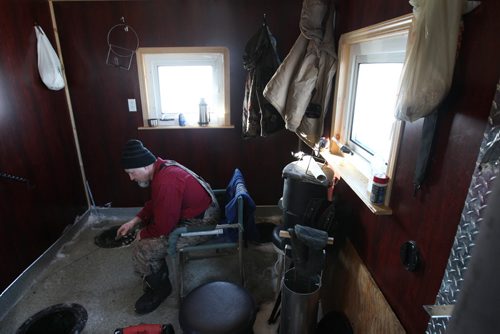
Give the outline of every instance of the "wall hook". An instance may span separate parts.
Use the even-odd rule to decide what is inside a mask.
[[[126,25],[124,27],[124,31],[128,32],[129,30],[129,28],[127,24],[125,24],[125,18],[122,16],[120,19],[121,23],[122,21],[122,24]]]

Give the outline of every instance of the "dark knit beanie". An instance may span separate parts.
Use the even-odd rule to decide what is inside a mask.
[[[131,169],[143,167],[153,164],[156,160],[155,156],[146,148],[144,147],[142,142],[138,140],[130,139],[126,144],[123,150],[121,161],[123,169]]]

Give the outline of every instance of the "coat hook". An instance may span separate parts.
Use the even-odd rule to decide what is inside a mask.
[[[124,31],[128,32],[129,30],[128,25],[126,25],[125,22],[125,20],[123,16],[120,18],[120,22],[121,20],[122,24],[125,24],[125,25],[124,30]]]

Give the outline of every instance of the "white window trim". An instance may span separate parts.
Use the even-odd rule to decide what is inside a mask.
[[[346,109],[350,100],[349,73],[351,66],[351,47],[356,44],[366,42],[371,40],[399,35],[408,34],[414,14],[408,14],[400,17],[344,34],[340,37],[339,48],[339,66],[337,72],[337,79],[334,100],[331,131],[331,142],[329,151],[322,150],[322,155],[333,168],[337,176],[343,179],[374,214],[389,215],[393,213],[389,206],[399,146],[404,125],[402,121],[397,122],[389,159],[387,173],[390,179],[385,199],[384,205],[376,205],[370,202],[370,194],[368,190],[369,179],[366,175],[366,163],[361,163],[360,156],[344,154],[339,149],[348,142],[346,137],[348,126]]]
[[[232,128],[230,117],[230,91],[229,72],[230,68],[229,59],[229,50],[225,47],[145,47],[137,49],[136,54],[137,64],[141,97],[141,101],[143,120],[143,126],[138,129],[148,129],[197,128]],[[163,53],[213,53],[222,53],[224,58],[223,71],[223,79],[224,95],[222,104],[224,109],[224,120],[222,125],[196,126],[187,126],[149,127],[148,122],[150,111],[155,102],[152,94],[148,94],[147,80],[146,79],[147,64],[145,60],[145,55],[158,54]]]

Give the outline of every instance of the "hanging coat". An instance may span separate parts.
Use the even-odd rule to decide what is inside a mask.
[[[447,102],[447,95],[451,86],[456,56],[458,52],[461,16],[471,11],[479,5],[478,1],[453,0],[439,1],[417,0],[411,0],[410,4],[414,7],[414,18],[411,36],[409,36],[413,41],[408,49],[402,76],[401,85],[397,100],[395,116],[399,119],[412,122],[420,118],[424,118],[421,140],[421,144],[414,173],[414,194],[421,188],[429,171],[437,135],[439,118],[450,108]]]
[[[410,3],[413,7],[414,17],[408,50],[402,74],[401,84],[396,104],[396,111],[395,115],[398,119],[411,122],[431,114],[435,111],[448,93],[452,83],[461,19],[466,0],[443,0],[439,1],[425,0],[411,0]]]
[[[248,138],[268,135],[284,129],[284,123],[281,117],[274,107],[263,97],[263,90],[266,85],[279,66],[280,62],[276,49],[276,42],[265,22],[259,30],[247,43],[243,57],[244,68],[248,71],[245,86],[245,92],[243,105],[242,126],[242,136]]]
[[[300,27],[301,33],[287,56],[267,85],[264,91],[264,97],[271,102],[284,119],[286,128],[291,131],[295,132],[309,145],[313,147],[322,135],[324,118],[328,110],[328,106],[331,95],[333,78],[336,71],[337,58],[335,48],[333,32],[334,16],[334,11],[327,0],[304,0],[301,15]]]

